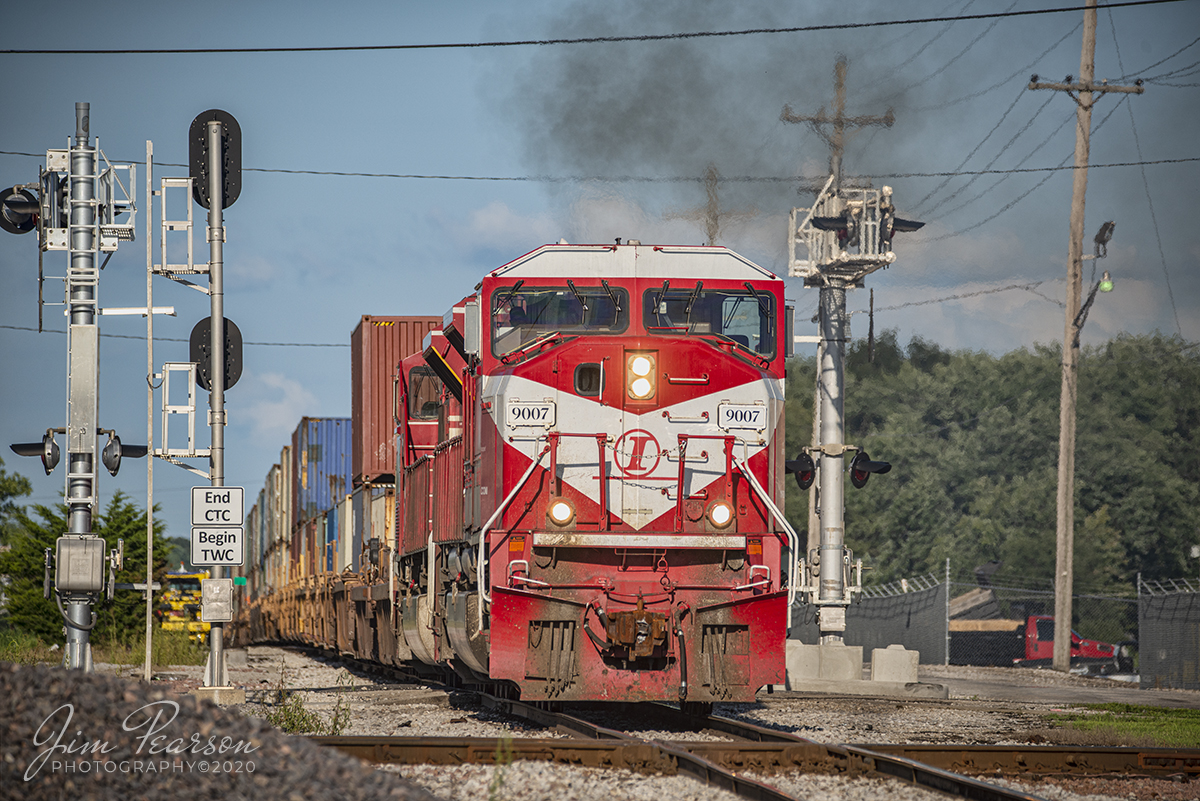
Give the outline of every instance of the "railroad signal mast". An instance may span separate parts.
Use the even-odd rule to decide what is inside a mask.
[[[138,458],[146,455],[147,447],[123,445],[114,430],[98,428],[99,315],[104,314],[148,314],[150,309],[100,309],[98,296],[99,272],[121,242],[134,240],[135,198],[135,166],[108,165],[96,138],[94,146],[90,138],[90,104],[76,103],[76,130],[67,150],[47,150],[45,165],[35,183],[15,186],[0,193],[0,227],[14,234],[37,230],[39,254],[39,331],[44,304],[42,294],[42,257],[48,251],[67,251],[68,263],[63,281],[68,329],[67,426],[48,428],[41,442],[14,444],[12,450],[22,456],[40,456],[48,476],[61,460],[57,436],[65,433],[66,457],[65,495],[68,509],[68,530],[57,539],[54,554],[46,548],[44,594],[48,600],[53,593],[65,624],[66,638],[63,667],[88,671],[93,669],[89,634],[97,619],[92,607],[106,594],[111,600],[115,589],[146,589],[146,585],[116,584],[115,574],[123,565],[123,542],[106,554],[104,540],[91,531],[98,495],[98,461],[115,477],[123,457]],[[97,446],[97,437],[105,433],[109,439],[102,450]],[[121,169],[127,170],[128,188],[118,177]],[[100,254],[107,254],[103,264],[96,264]]]
[[[788,253],[789,276],[803,278],[805,286],[819,289],[820,339],[818,349],[818,404],[819,434],[810,448],[787,466],[804,490],[818,478],[819,546],[810,550],[801,563],[799,592],[817,607],[822,646],[843,644],[847,608],[854,593],[861,591],[861,564],[845,546],[844,515],[845,453],[855,453],[850,466],[852,484],[860,489],[873,473],[886,473],[892,468],[887,462],[873,461],[860,447],[845,443],[844,394],[845,345],[849,335],[846,289],[862,288],[866,276],[895,262],[891,246],[894,233],[918,230],[924,224],[897,218],[890,187],[847,186],[842,179],[842,159],[847,138],[869,126],[891,127],[895,118],[890,108],[883,116],[846,116],[845,109],[846,60],[840,57],[835,66],[836,103],[831,115],[823,107],[814,115],[797,115],[786,105],[780,117],[784,122],[809,124],[830,146],[830,174],[811,207],[792,209],[789,218]]]

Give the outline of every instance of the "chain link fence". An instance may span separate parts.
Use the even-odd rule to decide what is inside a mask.
[[[951,580],[951,565],[948,559],[944,576],[931,574],[863,588],[861,596],[847,610],[845,644],[863,647],[867,657],[871,649],[896,644],[921,652],[920,663],[995,666],[1051,664],[1054,632],[1054,590],[1044,587],[995,586],[986,567],[973,571],[974,581]],[[1100,644],[1077,643],[1084,656],[1074,660],[1078,668],[1104,674],[1132,674],[1136,669],[1136,650],[1140,623],[1138,598],[1132,585],[1126,597],[1116,594],[1080,594],[1073,596],[1072,627],[1080,641],[1094,641]],[[816,605],[804,604],[796,608],[789,637],[811,645],[819,642]],[[1165,622],[1164,634],[1182,607],[1178,600],[1155,607]],[[1192,644],[1193,662],[1169,675],[1197,679],[1196,659],[1200,649]],[[1193,637],[1200,638],[1200,602],[1190,608]],[[1115,647],[1115,653],[1108,654],[1107,644]],[[1027,634],[1032,617],[1034,628]],[[1162,678],[1162,682],[1183,680]]]
[[[1139,576],[1138,590],[1139,666],[1140,687],[1160,689],[1200,689],[1200,582],[1186,579],[1159,581],[1142,581]]]
[[[947,605],[947,583],[932,574],[911,579],[904,579],[890,584],[865,587],[861,597],[847,609],[845,643],[851,646],[862,646],[865,659],[870,659],[871,650],[901,643],[906,649],[919,651],[921,664],[944,664],[947,657],[946,619]],[[806,603],[798,608],[789,637],[807,644],[819,644],[820,634],[816,619],[817,606]]]

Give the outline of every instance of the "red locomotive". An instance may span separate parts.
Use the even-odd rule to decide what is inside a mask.
[[[784,492],[784,363],[791,350],[791,318],[781,278],[722,247],[645,246],[634,241],[615,245],[546,245],[492,272],[425,337],[423,352],[404,358],[397,379],[395,534],[355,577],[343,572],[325,592],[334,610],[311,612],[325,604],[309,589],[307,607],[293,593],[256,600],[260,631],[286,637],[291,627],[347,650],[453,668],[466,679],[511,682],[523,699],[539,701],[668,700],[694,704],[752,700],[760,686],[784,682],[786,629],[797,580],[798,541],[780,513]],[[337,610],[339,590],[347,605],[369,603],[375,609]],[[315,620],[314,614],[334,618],[332,636]]]

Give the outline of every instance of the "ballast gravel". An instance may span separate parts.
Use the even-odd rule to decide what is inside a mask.
[[[432,795],[392,774],[365,769],[360,761],[276,730],[261,719],[243,717],[191,696],[182,696],[139,682],[45,666],[28,666],[0,663],[0,797],[7,799],[91,799],[180,801],[184,799],[295,801],[302,799],[397,799],[401,801],[432,801]]]

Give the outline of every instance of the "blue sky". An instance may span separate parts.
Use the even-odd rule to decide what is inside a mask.
[[[287,54],[119,55],[1,55],[0,151],[37,154],[67,145],[76,101],[91,102],[92,132],[111,161],[143,161],[148,139],[160,164],[186,162],[188,125],[204,109],[225,108],[242,124],[245,168],[492,177],[696,177],[713,163],[724,176],[820,176],[827,166],[827,148],[809,128],[779,122],[783,104],[808,114],[831,104],[833,63],[839,53],[849,59],[849,113],[897,115],[894,127],[864,131],[849,142],[845,170],[893,186],[902,214],[929,222],[924,231],[897,240],[898,263],[873,277],[878,328],[897,328],[902,344],[917,335],[947,347],[999,352],[1061,339],[1071,173],[1029,173],[968,179],[885,177],[902,173],[1054,166],[1074,152],[1073,102],[1063,94],[1023,90],[1032,71],[1055,81],[1079,72],[1080,12],[1012,19],[637,43]],[[247,172],[239,201],[226,213],[226,310],[249,342],[346,343],[361,314],[440,314],[487,271],[549,240],[703,243],[705,230],[691,211],[705,200],[697,182],[427,180]],[[0,49],[313,46],[444,43],[794,26],[1044,8],[1050,0],[853,2],[548,3],[123,3],[100,10],[80,3],[7,5]],[[1106,219],[1118,223],[1106,261],[1118,290],[1096,301],[1083,342],[1154,331],[1200,340],[1200,245],[1193,220],[1200,162],[1090,170],[1086,241]],[[1200,35],[1200,1],[1099,12],[1096,77],[1153,76],[1143,96],[1102,98],[1093,114],[1092,162],[1155,161],[1199,157],[1198,43],[1147,72]],[[300,416],[349,416],[349,348],[246,347],[244,377],[226,396],[230,420],[227,482],[255,493]],[[65,335],[0,327],[0,442],[32,441],[65,415]],[[726,217],[719,241],[782,273],[788,208],[809,201],[792,183],[729,183],[720,189]],[[102,338],[100,420],[130,443],[145,440],[145,341]],[[0,236],[0,325],[37,327],[37,255],[33,237]],[[134,306],[145,301],[145,248],[140,241],[122,246],[100,279],[102,306]],[[206,296],[157,278],[154,304],[176,306],[178,318],[158,318],[157,336],[183,339],[208,311]],[[189,473],[159,462],[154,493],[173,536],[186,535]],[[36,502],[53,502],[62,488],[62,468],[47,479],[36,462],[5,453],[6,466],[32,477]],[[131,462],[100,484],[105,498],[116,487],[144,500],[145,463]],[[0,185],[35,181],[41,158],[0,154]],[[103,334],[144,334],[140,318],[105,318]],[[816,294],[792,281],[803,334]],[[186,360],[186,343],[159,342],[155,362]],[[886,307],[979,292],[969,298],[892,310]],[[47,275],[62,274],[64,255],[46,254]],[[1040,282],[1035,291],[987,292],[1010,284]],[[62,329],[61,308],[49,307],[46,327]],[[866,309],[866,292],[855,292],[849,306]],[[866,318],[856,314],[852,332],[864,336]],[[156,175],[181,175],[180,167],[160,167]]]

